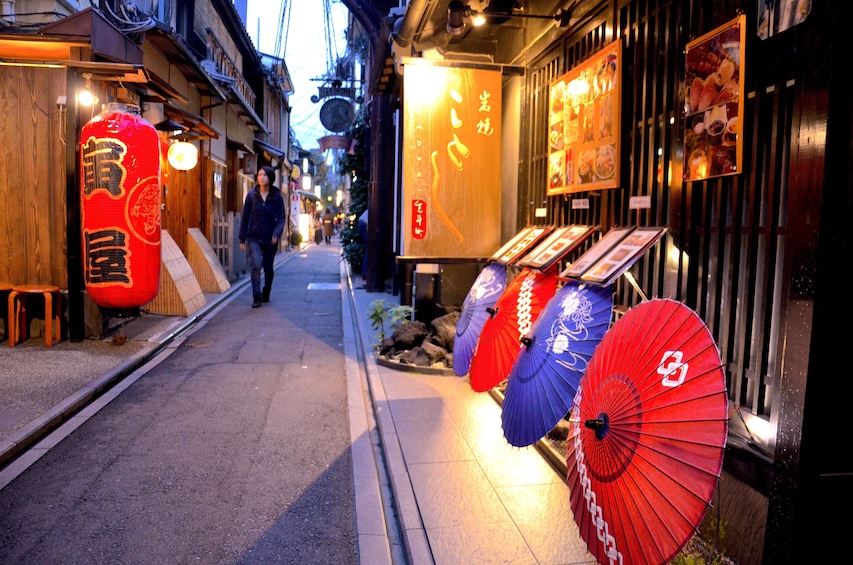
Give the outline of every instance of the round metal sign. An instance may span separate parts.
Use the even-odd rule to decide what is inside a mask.
[[[327,130],[338,133],[343,132],[353,124],[355,117],[355,113],[352,104],[344,99],[340,98],[331,98],[324,103],[320,110],[320,120],[322,124]]]

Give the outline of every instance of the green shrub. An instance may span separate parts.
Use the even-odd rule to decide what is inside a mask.
[[[342,250],[342,255],[349,265],[352,273],[361,274],[363,266],[365,247],[360,234],[357,228],[357,218],[352,214],[345,218],[340,234],[340,239]]]
[[[410,320],[413,310],[411,306],[401,305],[391,305],[383,299],[379,299],[374,301],[369,305],[368,318],[371,321],[372,329],[379,333],[379,342],[381,343],[386,337],[386,323],[387,325],[387,331],[392,332],[400,326]]]

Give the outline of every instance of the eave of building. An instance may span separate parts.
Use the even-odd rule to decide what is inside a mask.
[[[0,64],[22,66],[37,66],[74,69],[80,72],[91,72],[96,80],[132,83],[145,87],[141,95],[144,100],[188,102],[185,94],[179,93],[165,80],[146,68],[142,63],[142,50],[107,21],[97,12],[88,8],[77,13],[42,27],[37,33],[22,35],[0,34]],[[184,75],[201,93],[223,101],[227,98],[198,64],[190,52],[161,28],[156,28],[146,36]],[[87,56],[96,57],[104,60],[83,60]]]
[[[181,39],[174,34],[168,25],[158,22],[156,26],[146,32],[146,41],[168,58],[170,63],[202,94],[223,101],[227,99],[227,94],[222,91],[219,86],[200,65],[190,50]]]
[[[262,119],[256,113],[252,107],[248,104],[239,91],[234,85],[228,84],[229,99],[236,103],[231,105],[234,106],[238,115],[248,119],[249,124],[252,128],[260,131],[266,134],[270,133]]]
[[[176,137],[180,138],[205,139],[211,138],[218,139],[220,135],[203,117],[193,114],[169,104],[165,104],[163,110],[166,117],[175,121],[183,125],[188,128],[187,134],[180,134]]]

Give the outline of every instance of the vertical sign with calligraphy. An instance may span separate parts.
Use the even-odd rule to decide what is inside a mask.
[[[490,69],[458,68],[416,58],[405,59],[404,170],[404,228],[403,255],[430,257],[488,257],[500,244],[500,220],[501,90],[500,72]]]

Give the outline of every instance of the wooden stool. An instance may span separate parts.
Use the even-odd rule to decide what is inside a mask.
[[[59,287],[52,285],[13,285],[8,298],[8,316],[10,321],[8,335],[10,347],[14,347],[16,343],[28,336],[28,327],[26,316],[26,302],[28,297],[32,295],[41,295],[44,299],[45,325],[45,347],[51,347],[53,343],[54,321],[53,294],[56,293],[59,299]],[[60,321],[58,310],[55,316],[55,326],[56,342],[60,341]],[[57,308],[61,302],[57,300]]]
[[[7,296],[13,287],[12,283],[0,281],[0,308],[3,308],[7,302]],[[10,318],[8,309],[4,309],[3,313],[4,329],[4,337],[8,340],[10,332],[9,328],[10,324]]]

